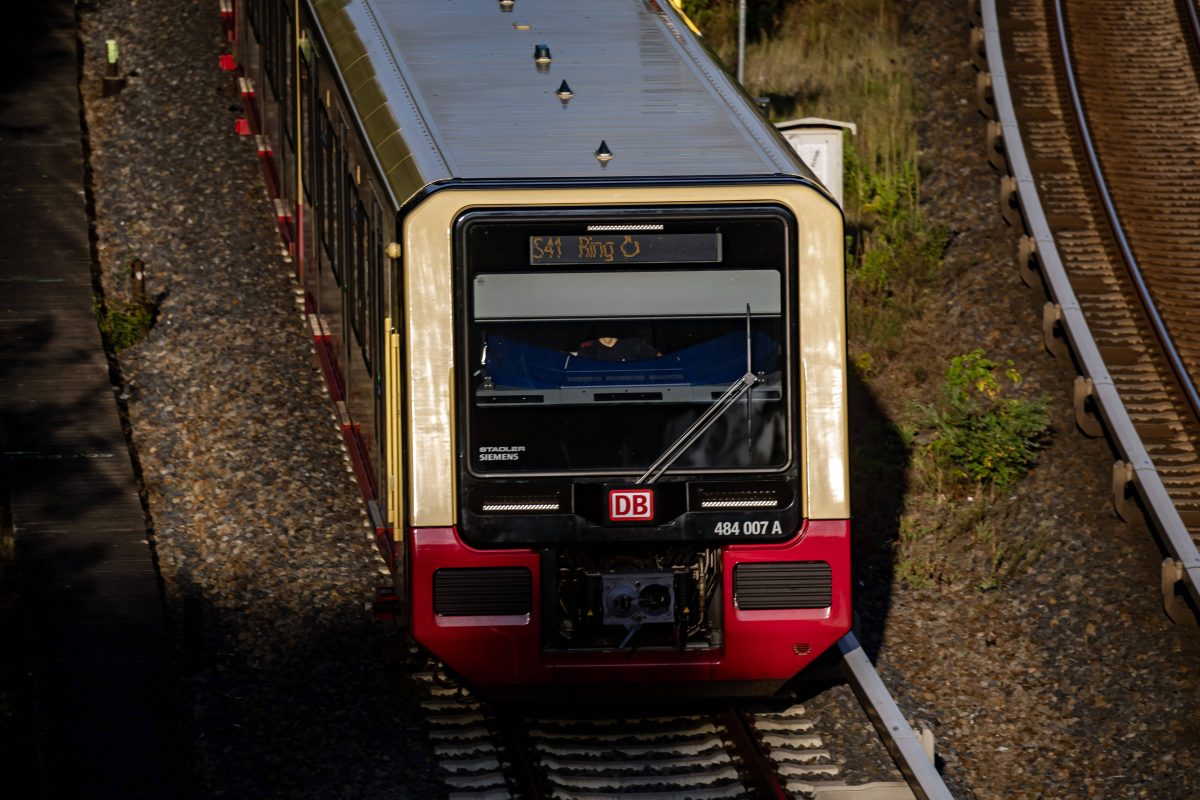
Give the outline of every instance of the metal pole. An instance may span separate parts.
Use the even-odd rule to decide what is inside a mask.
[[[115,95],[123,89],[126,83],[126,79],[120,75],[119,60],[119,52],[117,40],[109,38],[106,42],[106,71],[102,81],[102,97],[110,97]]]
[[[739,84],[744,84],[745,44],[746,22],[746,0],[739,0],[738,7],[738,62],[737,77]]]

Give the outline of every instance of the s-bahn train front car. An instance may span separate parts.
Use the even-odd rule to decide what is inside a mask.
[[[799,181],[750,186],[436,192],[405,220],[409,439],[409,597],[413,637],[459,674],[479,687],[591,683],[683,691],[715,682],[727,693],[769,692],[798,673],[850,628],[842,219],[823,193]]]
[[[238,129],[254,133],[282,232],[303,288],[306,313],[401,609],[397,615],[415,641],[480,690],[515,693],[535,687],[595,685],[591,691],[769,692],[799,674],[851,627],[843,219],[836,203],[673,7],[658,0],[607,0],[598,4],[521,0],[518,7],[454,0],[236,0],[227,18],[247,117]]]

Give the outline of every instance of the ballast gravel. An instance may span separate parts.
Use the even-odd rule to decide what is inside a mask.
[[[251,138],[234,135],[235,120],[242,115],[236,79],[218,69],[218,56],[226,49],[216,2],[108,0],[79,5],[84,57],[82,89],[89,135],[98,256],[104,295],[110,306],[128,296],[130,260],[145,262],[148,294],[159,302],[157,323],[145,341],[120,353],[124,400],[144,487],[172,628],[185,670],[184,689],[193,712],[197,794],[204,798],[435,798],[441,790],[412,686],[385,658],[395,639],[363,609],[376,587],[390,584],[378,556],[295,294]],[[126,88],[113,98],[99,95],[106,39],[117,39]]]

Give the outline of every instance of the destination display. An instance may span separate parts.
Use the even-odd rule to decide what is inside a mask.
[[[616,233],[596,235],[558,235],[532,236],[528,239],[531,266],[592,264],[601,265],[648,263],[662,264],[673,263],[717,263],[721,261],[721,233],[671,234]]]

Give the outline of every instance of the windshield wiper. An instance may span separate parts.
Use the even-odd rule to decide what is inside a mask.
[[[751,309],[747,303],[746,320],[747,339],[746,352],[747,356],[746,373],[731,384],[677,440],[667,447],[664,451],[636,481],[641,485],[652,484],[693,444],[709,429],[714,422],[744,394],[761,380],[752,370],[751,357],[751,329],[750,325]]]

